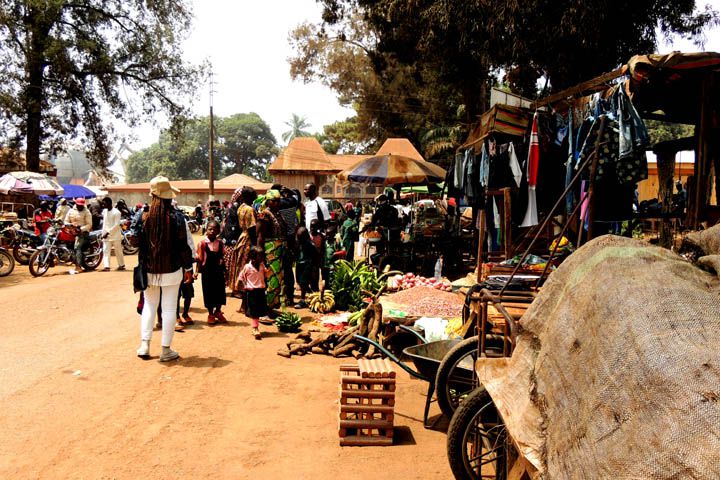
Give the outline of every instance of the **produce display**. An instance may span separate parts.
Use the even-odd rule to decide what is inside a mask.
[[[427,286],[420,285],[383,297],[394,305],[403,306],[403,310],[410,315],[417,316],[421,316],[436,317],[448,319],[462,316],[462,311],[464,300],[461,296]]]
[[[412,273],[407,273],[403,275],[395,275],[387,279],[387,285],[390,290],[403,290],[412,288],[418,286],[425,286],[448,292],[452,292],[452,286],[450,282],[446,280],[437,280],[434,278],[428,278],[421,276],[417,276]]]
[[[380,232],[376,231],[368,231],[364,233],[365,238],[372,239],[378,239],[382,238],[382,236]]]
[[[332,286],[336,309],[343,310],[356,311],[362,309],[366,306],[365,298],[374,296],[384,287],[384,279],[399,272],[386,272],[379,276],[377,271],[370,265],[362,261],[349,262],[345,260],[340,260],[335,263],[334,276]]]
[[[335,306],[335,301],[333,293],[322,289],[318,292],[314,292],[307,295],[307,301],[311,312],[318,313],[324,313],[331,312]]]
[[[275,319],[275,324],[280,331],[285,332],[294,332],[298,331],[302,323],[300,316],[296,313],[284,311]]]

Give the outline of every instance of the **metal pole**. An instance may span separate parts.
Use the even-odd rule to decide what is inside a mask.
[[[210,109],[210,117],[209,140],[209,201],[214,199],[214,158],[213,152],[214,148],[214,139],[213,116],[213,108],[211,104]]]

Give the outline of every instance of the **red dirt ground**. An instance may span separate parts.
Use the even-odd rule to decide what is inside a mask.
[[[197,325],[175,335],[173,346],[181,355],[181,360],[164,365],[158,362],[160,332],[154,334],[151,351],[154,359],[146,362],[134,356],[139,340],[136,298],[131,289],[131,272],[94,272],[68,276],[66,267],[53,268],[44,278],[32,278],[20,264],[10,276],[0,280],[0,395],[0,478],[5,479],[135,479],[139,478],[172,479],[401,479],[451,479],[445,451],[445,433],[422,427],[422,413],[427,385],[399,370],[396,406],[397,444],[391,447],[340,447],[337,441],[338,365],[349,360],[314,355],[286,359],[275,354],[289,338],[272,327],[262,326],[266,336],[260,342],[253,339],[245,316],[235,312],[238,300],[228,299],[229,326],[207,327],[201,309],[202,299],[195,297],[192,310]]]

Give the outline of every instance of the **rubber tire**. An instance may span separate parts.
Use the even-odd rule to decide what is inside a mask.
[[[449,376],[456,363],[469,354],[477,350],[478,346],[478,336],[474,336],[462,341],[449,350],[441,362],[436,375],[436,395],[438,405],[443,413],[448,419],[452,418],[456,408],[451,401],[446,387]],[[490,340],[499,341],[499,345],[495,345],[495,349],[499,349],[500,355],[502,352],[502,338],[497,339],[489,338],[486,341],[490,342]],[[486,347],[488,347],[493,348],[489,343]]]
[[[12,256],[16,262],[22,265],[28,265],[30,257],[33,255],[25,255],[21,253],[22,246],[18,245],[14,245],[12,251]]]
[[[36,269],[35,266],[36,262],[39,263],[39,256],[46,250],[39,250],[34,252],[30,258],[28,265],[31,275],[35,277],[39,277],[45,274],[49,270],[50,266],[48,263],[44,268]]]
[[[487,405],[492,403],[492,399],[482,385],[467,396],[465,400],[456,411],[450,422],[447,433],[447,454],[450,467],[456,480],[478,480],[478,477],[468,470],[465,464],[465,454],[466,450],[465,439],[465,433],[478,412]],[[504,469],[505,465],[500,466]]]
[[[137,254],[139,250],[139,245],[138,247],[134,247],[130,245],[127,241],[124,240],[121,242],[122,246],[123,254],[126,255],[133,255]]]
[[[86,262],[86,255],[83,255],[81,265],[82,268],[87,271],[92,271],[96,269],[100,264],[102,262],[103,256],[102,248],[100,246],[100,252],[99,250],[98,255],[93,262]]]
[[[4,249],[0,250],[0,255],[2,263],[2,267],[0,270],[0,277],[4,277],[12,273],[15,267],[15,261],[11,254],[7,250]],[[10,267],[6,267],[7,264]]]

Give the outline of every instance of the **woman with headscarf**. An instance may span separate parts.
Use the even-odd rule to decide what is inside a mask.
[[[147,273],[147,287],[144,291],[144,302],[140,324],[141,344],[137,351],[137,355],[142,358],[149,358],[149,349],[156,313],[160,305],[162,313],[162,350],[160,361],[169,361],[178,358],[178,353],[170,349],[176,322],[177,299],[181,283],[192,281],[192,253],[187,241],[187,232],[182,214],[171,206],[178,190],[172,186],[166,177],[154,177],[150,183],[151,203],[148,211],[143,213],[134,231],[139,239],[139,251],[138,260]]]
[[[239,274],[247,262],[248,252],[254,243],[256,235],[256,222],[254,210],[252,206],[257,196],[255,191],[252,187],[246,186],[236,190],[232,198],[232,204],[239,203],[237,210],[237,223],[239,235],[234,246],[225,249],[226,281],[227,287],[231,289],[233,296],[240,297],[244,287],[238,283]],[[243,309],[245,306],[245,302],[243,302]]]
[[[284,251],[285,228],[281,217],[278,213],[281,194],[276,190],[268,190],[265,196],[265,202],[257,216],[257,246],[263,248],[265,252],[266,263],[268,267],[269,276],[266,283],[267,304],[270,309],[279,308],[283,283],[283,272],[282,259]]]

